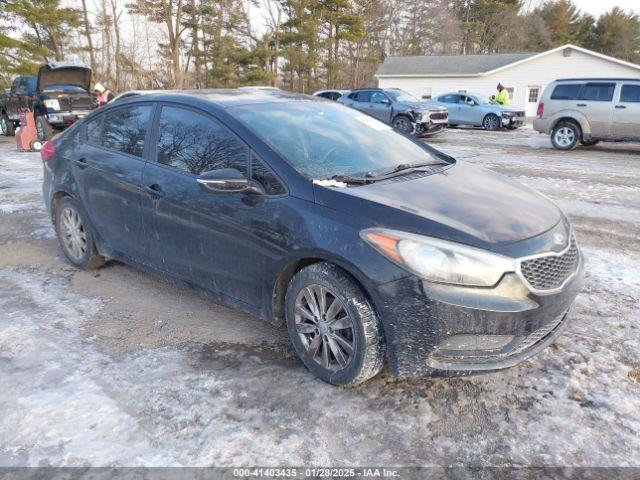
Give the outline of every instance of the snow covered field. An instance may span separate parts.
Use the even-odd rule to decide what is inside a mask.
[[[116,263],[92,272],[77,271],[63,261],[41,200],[41,163],[38,154],[18,153],[9,139],[0,140],[0,466],[316,465],[622,466],[640,466],[640,144],[605,144],[564,153],[551,150],[548,139],[528,129],[497,133],[457,129],[430,140],[433,145],[459,158],[504,173],[552,198],[569,214],[586,257],[586,281],[567,333],[540,355],[504,372],[468,378],[399,381],[383,375],[355,389],[338,389],[316,380],[294,359],[285,331],[219,305],[188,290]]]

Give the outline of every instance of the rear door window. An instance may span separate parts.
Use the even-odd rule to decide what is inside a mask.
[[[640,84],[623,84],[622,87],[620,97],[620,102],[627,103],[640,103]]]
[[[445,95],[441,97],[439,97],[439,101],[445,103],[449,103],[451,104],[458,103],[459,97],[458,95],[452,94],[448,94],[450,95]]]
[[[130,106],[111,111],[104,114],[102,139],[100,143],[102,147],[140,157],[143,156],[145,137],[148,129],[149,121],[152,109],[152,105],[142,105],[138,106]]]
[[[551,96],[551,100],[577,100],[579,94],[583,84],[558,84],[554,89]]]
[[[86,132],[87,142],[92,145],[99,146],[101,145],[102,133],[102,122],[105,115],[99,115],[86,123]]]
[[[249,148],[238,138],[225,127],[210,117],[185,108],[164,106],[160,115],[159,132],[157,151],[157,162],[196,175],[209,171],[226,168],[235,168],[248,177]]]
[[[591,101],[608,102],[612,101],[616,84],[614,83],[586,83],[582,89],[579,96],[579,100]]]

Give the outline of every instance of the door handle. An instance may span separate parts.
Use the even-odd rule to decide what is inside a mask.
[[[165,196],[165,194],[159,184],[152,184],[152,185],[145,187],[145,191],[152,197],[156,199],[157,199],[161,198]]]
[[[616,105],[615,108],[618,109],[625,109],[628,108],[624,105]]]
[[[80,158],[75,160],[76,165],[81,169],[84,169],[89,166],[88,165],[86,158]]]
[[[588,104],[580,103],[576,105],[579,107],[586,107],[587,105]]]

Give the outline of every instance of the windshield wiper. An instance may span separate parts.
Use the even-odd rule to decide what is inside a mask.
[[[376,180],[372,179],[374,178],[354,177],[346,175],[335,175],[330,179],[338,182],[342,182],[347,184],[364,185],[371,183]]]
[[[411,170],[423,167],[434,167],[444,165],[448,165],[448,162],[443,161],[435,163],[431,162],[417,163],[409,164],[411,163],[402,163],[397,165],[391,169],[381,172],[374,178],[378,179],[400,172],[407,170]]]

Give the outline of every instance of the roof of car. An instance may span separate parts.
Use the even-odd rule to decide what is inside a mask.
[[[179,90],[157,91],[149,94],[132,96],[131,99],[123,99],[123,101],[148,100],[167,100],[194,97],[209,101],[223,108],[242,105],[281,102],[289,102],[295,100],[321,101],[321,99],[312,96],[288,92],[282,90],[262,89],[196,89],[194,90]]]

